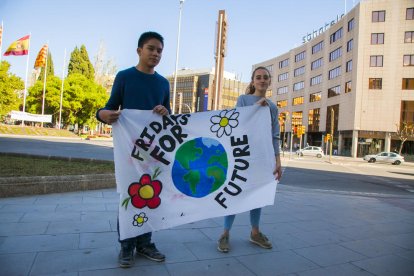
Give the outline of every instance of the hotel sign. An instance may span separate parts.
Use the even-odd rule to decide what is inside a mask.
[[[304,36],[302,38],[302,43],[306,43],[308,42],[319,35],[325,31],[331,26],[337,23],[344,15],[343,13],[341,16],[337,15],[336,19],[333,20],[329,23],[325,23],[325,25],[316,30],[314,30],[310,33],[308,33]]]

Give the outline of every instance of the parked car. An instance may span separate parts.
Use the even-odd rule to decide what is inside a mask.
[[[404,157],[396,153],[392,152],[382,152],[377,154],[371,155],[365,155],[363,159],[364,160],[370,162],[368,163],[383,162],[390,163],[395,165],[399,165],[404,162]]]
[[[301,156],[315,156],[319,158],[321,158],[324,156],[324,152],[323,152],[322,148],[314,146],[309,146],[295,152]]]

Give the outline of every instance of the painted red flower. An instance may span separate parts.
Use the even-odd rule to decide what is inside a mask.
[[[147,206],[151,209],[155,209],[160,205],[161,201],[159,195],[162,189],[162,183],[157,180],[151,180],[151,176],[148,174],[143,174],[139,182],[131,183],[128,189],[128,192],[131,198],[131,202],[134,207],[141,209]]]

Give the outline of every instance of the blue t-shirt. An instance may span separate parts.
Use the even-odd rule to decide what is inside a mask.
[[[271,115],[272,135],[272,139],[274,150],[275,155],[279,155],[280,153],[279,145],[280,133],[280,128],[278,118],[278,110],[275,104],[269,100],[268,99],[266,100],[269,106]],[[253,105],[254,104],[262,98],[262,97],[254,95],[249,94],[247,95],[241,95],[238,97],[236,107],[240,107]]]
[[[170,86],[168,80],[156,72],[153,74],[146,74],[136,69],[136,67],[132,67],[117,73],[115,78],[110,97],[104,108],[98,110],[96,114],[97,119],[102,122],[98,116],[99,111],[103,109],[108,110],[128,109],[151,110],[158,105],[162,105],[167,108],[171,114],[170,103]]]

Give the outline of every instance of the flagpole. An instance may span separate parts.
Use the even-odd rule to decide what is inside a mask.
[[[31,32],[29,33],[28,48],[27,60],[26,67],[26,72],[25,81],[24,94],[23,111],[24,114],[25,110],[26,100],[27,88],[28,70],[29,63],[30,49]],[[24,120],[22,120],[22,127],[24,124]]]
[[[42,107],[42,115],[44,115],[45,99],[46,84],[47,68],[48,56],[49,48],[48,41],[47,43],[46,60],[44,70],[44,79],[43,90]],[[43,127],[43,121],[41,124],[41,127]]]
[[[63,96],[64,80],[64,72],[66,56],[66,49],[65,47],[64,53],[64,57],[62,71],[62,80],[61,89],[60,102],[59,119],[59,129],[61,129],[61,120],[62,106]]]
[[[0,63],[2,60],[2,53],[1,55],[2,51],[2,39],[4,31],[3,22],[2,20],[1,24],[1,28],[0,39]]]

